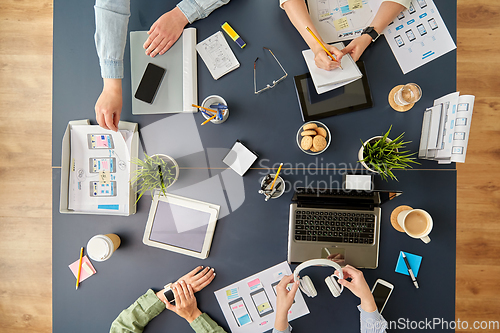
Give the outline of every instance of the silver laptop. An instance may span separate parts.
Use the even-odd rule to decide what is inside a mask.
[[[360,268],[377,268],[378,264],[381,212],[380,205],[400,195],[402,191],[365,191],[334,189],[322,189],[298,188],[295,193],[290,206],[288,243],[288,263],[297,264],[310,259],[325,258],[333,259],[342,265],[348,264]]]

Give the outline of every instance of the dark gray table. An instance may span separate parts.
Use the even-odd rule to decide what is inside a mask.
[[[56,0],[54,6],[53,167],[53,299],[53,332],[106,332],[112,320],[148,288],[158,289],[200,264],[216,267],[217,279],[197,296],[199,307],[227,329],[227,324],[212,292],[286,259],[288,208],[292,193],[287,191],[280,199],[265,203],[262,196],[257,194],[258,181],[267,168],[281,162],[289,163],[292,169],[284,170],[283,177],[293,184],[301,181],[340,180],[339,169],[355,166],[359,141],[384,132],[393,124],[393,133],[405,132],[413,151],[417,150],[423,110],[436,98],[456,90],[456,52],[452,52],[404,76],[384,39],[371,46],[363,55],[374,100],[374,108],[323,120],[331,129],[333,140],[329,150],[315,158],[304,154],[295,145],[295,133],[302,123],[292,78],[307,71],[300,51],[307,47],[275,0],[234,1],[217,10],[208,18],[195,23],[199,42],[215,32],[223,21],[229,21],[248,45],[242,50],[229,40],[230,45],[242,66],[215,82],[202,61],[198,58],[199,101],[211,94],[223,95],[230,107],[231,115],[227,122],[215,128],[210,125],[200,127],[202,115],[194,115],[203,149],[180,157],[175,143],[154,145],[149,129],[176,116],[135,116],[131,114],[129,54],[128,45],[125,54],[124,101],[122,119],[139,123],[148,153],[171,153],[182,166],[178,189],[217,175],[221,171],[205,169],[194,170],[189,167],[221,167],[220,158],[237,138],[260,154],[260,161],[237,185],[245,195],[242,204],[231,204],[227,215],[219,220],[209,258],[204,261],[142,245],[142,237],[149,207],[149,198],[141,199],[136,216],[124,217],[59,214],[60,158],[61,139],[68,121],[95,117],[93,108],[102,86],[94,43],[94,12],[91,4],[72,0],[64,1]],[[379,277],[394,283],[396,289],[384,311],[387,321],[402,318],[416,321],[434,318],[454,320],[455,287],[456,175],[454,165],[442,166],[434,162],[424,161],[416,169],[397,173],[400,182],[376,182],[376,187],[403,190],[405,194],[383,207],[379,269],[363,271],[370,286]],[[311,274],[320,295],[307,301],[311,314],[291,323],[297,331],[309,331],[313,322],[317,331],[356,331],[359,325],[357,299],[348,291],[338,299],[332,299],[320,278],[327,274],[319,268]],[[74,279],[67,266],[76,259],[79,250],[95,233],[119,233],[123,244],[108,262],[94,264],[99,274],[82,283],[78,291],[74,291]],[[431,244],[426,245],[394,230],[388,220],[393,208],[402,204],[427,209],[435,221]],[[392,111],[387,102],[387,94],[394,85],[414,81],[421,85],[424,95],[411,112],[399,113]],[[159,15],[175,6],[175,1],[132,2],[131,30],[147,30]],[[262,46],[270,47],[291,76],[271,90],[255,96],[253,92],[253,62],[258,55],[262,60],[258,80],[262,83],[275,79],[271,60],[262,50]],[[415,290],[408,277],[393,272],[400,249],[424,256],[419,277],[421,290]],[[148,325],[146,332],[190,332],[191,328],[182,319],[171,313],[164,313]],[[451,34],[456,38],[456,1],[436,1]],[[303,163],[315,169],[334,162],[336,170],[318,172],[293,169]],[[169,128],[157,140],[170,143]]]

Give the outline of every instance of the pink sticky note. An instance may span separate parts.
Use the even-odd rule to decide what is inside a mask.
[[[82,266],[79,283],[83,281],[94,274],[96,274],[96,270],[95,269],[90,261],[86,255],[82,259]],[[78,272],[79,259],[73,263],[69,265],[69,267],[76,279]],[[94,273],[90,274],[83,268],[86,263],[92,271]]]

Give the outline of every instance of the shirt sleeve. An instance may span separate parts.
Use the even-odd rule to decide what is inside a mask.
[[[228,3],[231,0],[183,0],[176,5],[186,17],[190,23],[192,23],[197,20],[207,17],[212,11]]]
[[[376,309],[374,312],[367,312],[362,309],[361,306],[358,306],[358,310],[360,311],[360,324],[361,322],[360,329],[361,333],[379,333],[386,332],[387,322]]]
[[[190,323],[191,326],[196,333],[226,333],[224,329],[221,327],[214,321],[205,313],[203,313]]]
[[[124,53],[127,37],[127,30],[130,13],[130,0],[96,0],[94,8],[95,10],[95,22],[96,26],[95,35],[95,42],[100,64],[102,78],[114,78],[119,79],[123,78],[123,61]]]
[[[274,327],[272,333],[290,333],[292,330],[292,328],[289,324],[288,326],[284,331],[280,331],[275,328]]]
[[[143,332],[144,328],[149,322],[166,308],[164,303],[159,299],[153,291],[150,288],[145,294],[140,297],[130,306],[126,309],[122,311],[119,315],[113,322],[110,329],[110,333],[139,333]]]

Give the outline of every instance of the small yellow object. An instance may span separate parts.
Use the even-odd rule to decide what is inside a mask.
[[[242,48],[246,46],[246,44],[242,39],[226,21],[225,23],[221,25],[221,27],[233,40],[234,41]]]

